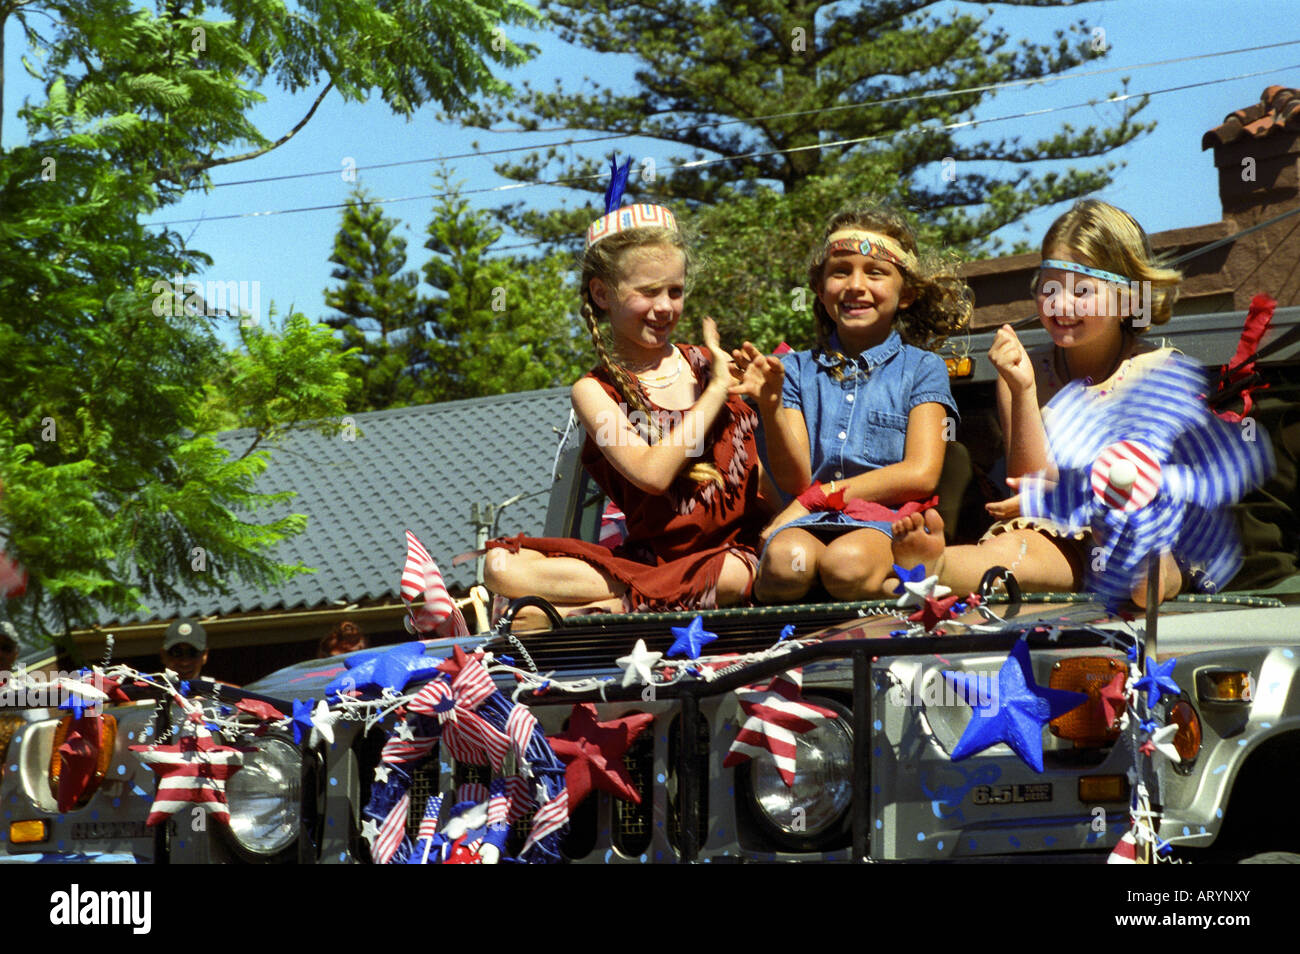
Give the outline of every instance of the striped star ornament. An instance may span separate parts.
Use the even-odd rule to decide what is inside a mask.
[[[737,691],[741,707],[747,717],[723,762],[723,767],[731,767],[747,761],[756,756],[771,754],[782,779],[788,787],[793,786],[797,764],[797,736],[814,728],[817,721],[838,718],[837,712],[804,701],[801,692],[802,679],[801,668],[796,668],[773,678],[765,688],[751,686]]]
[[[232,775],[241,768],[244,756],[256,752],[256,748],[243,748],[218,745],[200,719],[185,724],[178,742],[168,745],[131,745],[130,749],[138,753],[140,760],[152,768],[158,778],[157,792],[145,825],[152,827],[166,820],[177,811],[189,807],[197,807],[211,815],[213,819],[229,825],[230,818],[226,798],[225,785]]]

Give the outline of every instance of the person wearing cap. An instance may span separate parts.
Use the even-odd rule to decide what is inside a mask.
[[[174,671],[185,681],[198,679],[208,657],[206,634],[203,626],[196,619],[182,618],[172,622],[166,631],[161,656],[162,662],[165,667]]]

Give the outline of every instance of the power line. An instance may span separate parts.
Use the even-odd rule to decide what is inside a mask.
[[[1300,39],[1227,51],[1198,54],[1128,66],[1103,68],[1060,75],[1020,79],[953,90],[937,90],[858,103],[734,119],[707,121],[676,127],[659,134],[654,138],[669,138],[694,130],[711,127],[720,128],[731,125],[747,125],[763,121],[793,118],[942,98],[1003,90],[1139,70],[1249,52],[1256,52],[1300,44]],[[358,166],[354,171],[366,171],[534,151],[553,148],[646,137],[647,133],[613,133],[605,135],[526,146],[517,146]],[[315,177],[339,175],[339,168],[213,183],[213,188],[217,188]],[[520,134],[566,131],[562,128],[546,130],[485,130],[489,132]]]
[[[1225,83],[1286,70],[1300,69],[1300,63],[1285,67],[1273,67],[1232,76],[1145,92],[1119,95],[1105,99],[1028,111],[1004,116],[962,121],[934,126],[922,126],[890,133],[722,157],[664,164],[670,169],[691,169],[748,159],[820,149],[845,147],[907,135],[921,135],[934,132],[971,128],[994,123],[1041,116],[1057,112],[1108,104]],[[605,178],[603,173],[524,182],[450,192],[421,194],[396,197],[366,199],[367,204],[393,204],[420,199],[438,199],[453,195],[463,196],[507,191],[540,186],[566,186]],[[148,224],[159,227],[212,222],[345,208],[356,203],[347,201],[332,204],[184,219]]]

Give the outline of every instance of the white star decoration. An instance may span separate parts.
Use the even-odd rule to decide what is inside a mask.
[[[896,602],[897,608],[920,608],[924,606],[927,598],[940,599],[952,593],[951,589],[938,584],[938,575],[932,575],[919,582],[904,581],[902,585],[905,591]]]
[[[389,775],[391,770],[388,765],[381,764],[374,769],[374,780],[376,783],[385,784],[389,781]]]
[[[379,836],[378,824],[372,819],[368,818],[363,822],[362,831],[362,837],[372,846],[374,842]]]
[[[1156,750],[1174,763],[1179,764],[1182,760],[1172,740],[1180,727],[1176,724],[1172,723],[1157,730],[1151,735],[1150,739]]]
[[[341,712],[332,712],[326,702],[322,699],[311,714],[310,720],[313,727],[313,736],[317,734],[328,743],[332,744],[334,740],[333,726],[340,716]],[[317,740],[313,737],[309,742],[313,748]]]
[[[621,684],[624,688],[636,682],[638,678],[647,685],[653,683],[652,668],[662,657],[663,653],[647,651],[644,640],[638,639],[631,653],[616,660],[617,664],[625,670]]]

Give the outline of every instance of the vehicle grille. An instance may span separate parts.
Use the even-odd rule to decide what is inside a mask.
[[[681,736],[680,715],[672,720],[668,735],[668,772],[667,785],[668,795],[667,828],[669,839],[674,848],[681,851],[681,830],[680,780],[677,776],[678,756]],[[708,763],[710,747],[710,731],[707,719],[701,713],[697,718],[694,751],[688,754],[692,761],[695,777],[699,780],[696,810],[701,838],[707,826],[709,817],[708,782],[709,778]]]
[[[613,798],[614,820],[612,837],[615,846],[623,855],[638,856],[648,849],[652,839],[654,756],[654,727],[649,727],[637,737],[624,756],[624,764],[633,785],[640,796],[640,804]]]

